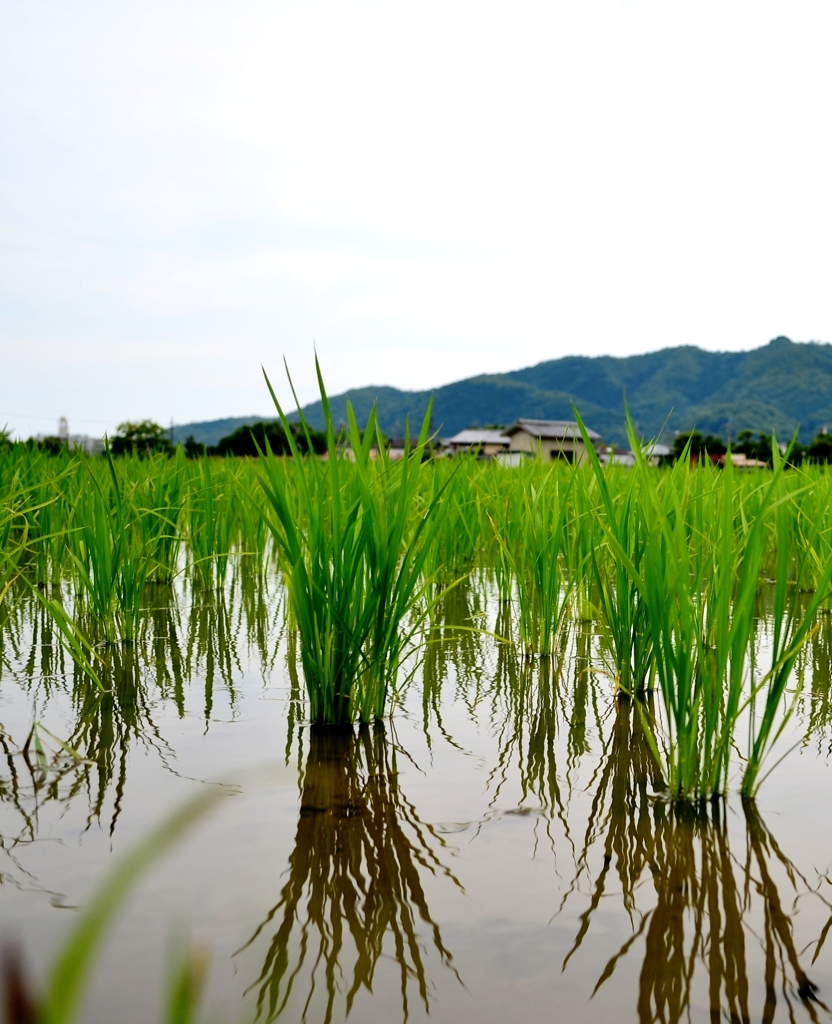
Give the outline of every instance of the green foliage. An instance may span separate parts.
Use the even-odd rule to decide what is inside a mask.
[[[56,436],[46,436],[39,440],[31,438],[24,443],[29,447],[36,448],[51,455],[60,455],[69,448],[66,441]]]
[[[295,447],[302,454],[314,453],[323,454],[327,449],[327,440],[326,435],[311,429],[304,430],[300,423],[284,424],[279,421],[264,421],[251,425],[241,426],[220,440],[215,450],[217,455],[256,456],[267,447],[276,455],[288,455],[292,453],[292,445],[287,437],[290,433]]]
[[[162,426],[150,420],[144,420],[136,422],[127,421],[119,424],[117,433],[110,442],[110,449],[114,455],[135,454],[145,456],[153,454],[168,454],[172,452],[173,448],[169,434]]]
[[[819,433],[810,444],[806,448],[806,457],[812,461],[818,463],[827,464],[832,462],[832,435],[825,433]]]
[[[190,459],[200,458],[207,453],[207,445],[197,441],[191,433],[185,439],[182,447],[185,455]]]
[[[672,447],[672,454],[677,458],[681,457],[687,447],[694,456],[724,455],[727,449],[722,439],[709,434],[705,436],[697,430],[679,433],[674,439]]]

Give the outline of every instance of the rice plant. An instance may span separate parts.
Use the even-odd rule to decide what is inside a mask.
[[[540,481],[529,481],[529,486],[521,491],[515,488],[511,494],[511,501],[502,507],[502,517],[494,523],[495,535],[512,574],[516,590],[520,639],[528,654],[538,654],[545,657],[556,655],[563,625],[568,612],[572,585],[564,571],[567,517],[569,506],[569,487],[555,486],[552,469]]]
[[[74,576],[86,611],[93,621],[93,628],[111,643],[118,641],[133,642],[142,632],[142,598],[151,567],[151,556],[145,544],[138,513],[129,500],[124,482],[118,475],[112,458],[108,452],[109,486],[90,469],[89,484],[78,493],[76,522],[70,535],[71,551],[75,569]]]
[[[819,467],[787,472],[777,451],[772,469],[746,475],[680,460],[670,469],[655,470],[640,453],[633,471],[601,466],[587,437],[588,463],[572,467],[532,462],[513,470],[463,457],[447,462],[427,458],[430,409],[404,460],[389,461],[375,411],[361,430],[350,407],[346,429],[336,432],[318,368],[328,447],[324,458],[300,453],[297,438],[279,407],[292,455],[280,458],[267,449],[260,459],[102,458],[14,449],[0,455],[0,625],[14,603],[11,580],[25,580],[52,617],[64,648],[94,686],[100,688],[106,647],[170,635],[163,616],[183,617],[174,585],[185,569],[192,585],[189,615],[215,622],[205,635],[245,634],[258,648],[264,669],[274,661],[267,642],[271,596],[285,593],[313,722],[338,727],[387,715],[395,688],[412,675],[408,655],[443,633],[441,595],[467,577],[475,588],[493,584],[509,613],[500,615],[498,631],[528,656],[559,659],[570,620],[598,621],[604,667],[620,691],[633,696],[657,686],[662,694],[649,730],[671,797],[691,800],[727,791],[737,763],[734,746],[743,752],[741,792],[752,796],[777,758],[801,680],[798,657],[829,600],[832,551],[829,475]],[[209,676],[229,685],[235,666],[207,644],[182,653],[182,665],[210,664]],[[224,610],[229,588],[242,587],[245,620],[232,625]],[[760,602],[768,587],[773,592],[765,624],[760,622]],[[485,622],[470,620],[456,629],[473,635]],[[763,665],[754,653],[762,638],[770,659]],[[470,659],[465,671],[481,679],[482,670]],[[631,445],[641,453],[631,424]]]
[[[268,521],[277,543],[293,615],[299,631],[301,660],[314,724],[345,726],[355,720],[366,722],[383,717],[390,686],[395,684],[403,650],[434,598],[422,573],[442,510],[442,488],[424,505],[420,500],[420,479],[430,420],[428,408],[416,444],[397,462],[389,462],[383,453],[383,440],[373,410],[362,438],[351,407],[347,406],[354,463],[339,452],[320,367],[316,367],[326,422],[327,460],[303,459],[284,413],[269,382],[270,390],[292,450],[292,462],[277,458],[269,447],[263,460],[260,481],[269,505]],[[377,443],[380,458],[371,460],[372,442]],[[404,625],[411,614],[416,621]]]
[[[762,488],[754,517],[748,518],[729,462],[709,496],[706,515],[691,529],[690,492],[685,485],[690,469],[686,459],[679,461],[665,488],[640,454],[632,478],[639,483],[641,499],[631,533],[640,534],[638,557],[609,523],[603,523],[607,542],[644,607],[665,714],[654,719],[649,734],[672,799],[707,798],[727,792],[733,744],[743,719],[749,724],[748,757],[740,787],[748,797],[756,792],[761,767],[783,729],[786,687],[797,653],[805,640],[832,579],[832,562],[827,568],[812,601],[800,608],[788,576],[792,567],[784,465],[777,452],[774,473]],[[769,520],[776,522],[777,571],[771,667],[762,680],[749,678],[748,663],[757,596],[766,552]],[[756,715],[758,698],[763,700],[762,715]],[[640,449],[630,423],[634,451]]]

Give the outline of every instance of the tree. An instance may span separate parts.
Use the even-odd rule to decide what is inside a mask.
[[[811,461],[825,464],[832,461],[832,435],[821,432],[815,438],[806,449],[806,455]]]
[[[171,454],[173,449],[170,439],[165,428],[150,420],[144,420],[137,422],[126,421],[118,425],[118,432],[109,443],[113,455],[137,454],[143,456],[156,453]]]
[[[219,441],[215,452],[221,455],[248,456],[258,456],[259,450],[265,451],[268,444],[274,454],[285,455],[292,453],[283,425],[278,421],[262,421],[255,424],[240,427]],[[308,454],[309,446],[300,424],[292,423],[290,428],[297,447],[301,453]],[[312,451],[319,454],[326,451],[326,438],[324,434],[310,428],[310,435],[312,443]]]
[[[726,447],[721,438],[709,434],[703,436],[700,431],[693,430],[676,435],[672,447],[672,456],[679,459],[689,441],[691,455],[699,457],[706,455],[721,455],[726,453]]]
[[[67,448],[67,441],[56,436],[45,436],[41,440],[33,442],[39,449],[52,455],[57,455]]]
[[[760,432],[755,439],[753,431],[745,429],[739,432],[736,445],[732,446],[732,450],[746,456],[747,458],[765,462],[769,465],[773,465],[773,445],[777,442],[774,434],[770,435]],[[805,451],[804,447],[795,440],[788,454],[787,464],[791,466],[799,466],[804,457]]]
[[[773,437],[764,433],[760,432],[756,438],[751,430],[746,429],[739,432],[737,442],[733,449],[737,453],[745,455],[747,458],[762,461],[771,464],[772,460],[772,451]]]
[[[197,441],[192,435],[188,435],[185,440],[183,447],[184,453],[188,459],[195,459],[203,456],[207,453],[207,448],[205,444]]]

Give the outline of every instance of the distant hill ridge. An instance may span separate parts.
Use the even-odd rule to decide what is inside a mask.
[[[412,425],[420,424],[431,393],[434,397],[433,426],[445,437],[467,427],[498,423],[509,424],[519,418],[571,419],[573,400],[587,423],[611,443],[625,443],[624,394],[638,431],[645,438],[692,428],[726,437],[743,429],[771,432],[786,440],[799,426],[801,442],[809,442],[823,425],[832,425],[832,345],[817,342],[797,343],[780,336],[763,347],[745,352],[712,352],[688,345],[630,357],[596,357],[568,356],[507,373],[476,376],[427,391],[412,392],[385,386],[368,386],[330,397],[335,422],[346,422],[346,400],[349,396],[360,422],[364,422],[376,401],[383,431],[392,436],[402,434],[408,416]],[[182,425],[174,430],[177,440],[190,434],[203,443],[213,444],[237,427],[266,417],[251,416]],[[323,413],[320,401],[303,407],[311,426],[323,427]]]

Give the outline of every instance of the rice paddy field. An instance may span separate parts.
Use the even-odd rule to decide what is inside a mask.
[[[353,460],[339,455],[331,429],[329,458],[210,459],[55,456],[15,447],[0,456],[0,746],[0,915],[9,1019],[88,1022],[415,1021],[538,1022],[821,1021],[832,1007],[832,676],[832,475],[820,467],[733,472],[681,462],[667,468],[529,463],[513,470],[471,459],[423,459],[424,432],[404,460],[371,459],[372,422],[361,435],[353,422]]]

